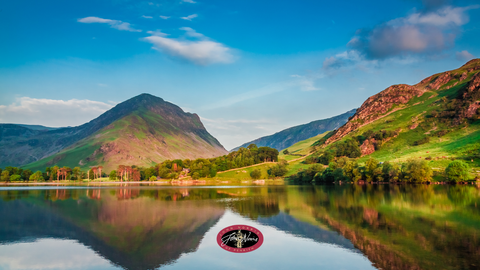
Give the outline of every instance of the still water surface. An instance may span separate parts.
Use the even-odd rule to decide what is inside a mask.
[[[480,269],[480,211],[477,206],[480,202],[480,189],[474,186],[378,185],[332,185],[324,186],[143,187],[138,186],[99,188],[0,188],[0,269],[244,269]],[[234,224],[243,224],[253,226],[262,232],[265,240],[259,249],[246,254],[229,253],[216,244],[216,236],[221,229]]]

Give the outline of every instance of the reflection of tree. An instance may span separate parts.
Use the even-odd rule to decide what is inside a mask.
[[[301,192],[294,191],[288,198],[288,208],[305,203],[312,209],[308,212],[315,220],[327,225],[347,238],[371,260],[380,269],[473,269],[480,264],[480,225],[479,211],[476,206],[480,201],[480,194],[478,188],[469,186],[392,185],[361,185],[305,187]]]
[[[252,219],[256,219],[259,217],[267,217],[276,215],[280,213],[278,198],[271,196],[269,197],[259,197],[247,198],[239,200],[233,201],[231,205],[232,209],[237,212],[241,215],[248,217]]]

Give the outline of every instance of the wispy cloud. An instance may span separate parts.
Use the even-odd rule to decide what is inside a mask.
[[[141,30],[136,29],[132,28],[130,23],[119,21],[121,20],[115,20],[107,19],[96,17],[86,17],[84,18],[78,19],[77,21],[81,23],[104,23],[110,25],[110,27],[119,30],[135,32],[141,32]]]
[[[166,20],[170,18],[172,16],[166,16],[160,15],[159,17],[162,19]]]
[[[164,33],[159,29],[158,29],[154,31],[147,31],[147,33],[152,35],[153,36],[159,36],[164,37],[170,35],[165,33]]]
[[[154,17],[150,16],[142,15],[142,17],[147,19],[151,19]]]
[[[182,19],[191,21],[193,19],[199,16],[197,14],[193,14],[185,17],[179,17]]]
[[[302,91],[312,91],[321,90],[320,88],[315,86],[315,81],[319,78],[316,76],[310,76],[294,74],[289,77],[295,78],[295,81],[298,85]]]
[[[183,27],[182,30],[186,31],[186,35],[200,40],[193,40],[195,41],[178,39],[168,38],[164,36],[154,35],[144,38],[144,40],[153,44],[155,49],[168,54],[172,56],[187,60],[199,65],[208,65],[218,63],[230,63],[234,61],[234,58],[231,52],[232,50],[223,44],[208,39],[208,38],[192,29],[187,27]]]
[[[182,0],[183,2],[190,3],[197,3],[195,1],[191,0]]]
[[[113,107],[113,105],[97,101],[72,99],[68,100],[38,99],[27,97],[20,97],[13,103],[9,105],[0,105],[0,122],[7,123],[36,124],[55,127],[70,126],[76,126],[87,122],[97,117],[104,112]]]
[[[193,29],[189,27],[181,27],[180,30],[186,31],[186,35],[191,37],[200,38],[204,38],[206,37],[202,34],[197,32]]]

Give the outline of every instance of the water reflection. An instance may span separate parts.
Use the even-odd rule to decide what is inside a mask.
[[[262,230],[266,240],[262,248],[243,257],[256,262],[255,268],[275,266],[287,269],[301,265],[305,268],[324,267],[331,269],[368,269],[374,267],[382,269],[478,269],[480,265],[480,212],[477,206],[480,201],[479,188],[470,186],[382,185],[292,186],[182,188],[151,188],[135,187],[84,189],[14,189],[0,190],[0,250],[10,251],[16,246],[11,243],[41,243],[42,239],[70,239],[90,248],[113,265],[127,269],[149,269],[167,266],[177,268],[201,267],[195,263],[202,261],[211,268],[230,268],[228,260],[238,260],[238,254],[230,254],[216,246],[215,236],[222,227],[238,223],[250,224]],[[14,268],[7,257],[0,256],[0,268]],[[97,264],[103,260],[92,260]]]

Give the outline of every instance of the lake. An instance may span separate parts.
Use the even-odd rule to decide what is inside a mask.
[[[266,269],[480,269],[480,190],[477,186],[431,185],[331,185],[309,186],[278,185],[274,186],[251,186],[153,187],[147,186],[99,187],[0,187],[0,269]],[[263,246],[251,252],[240,254],[226,251],[218,246],[216,236],[223,228],[237,224],[252,226],[260,230],[264,237]]]

